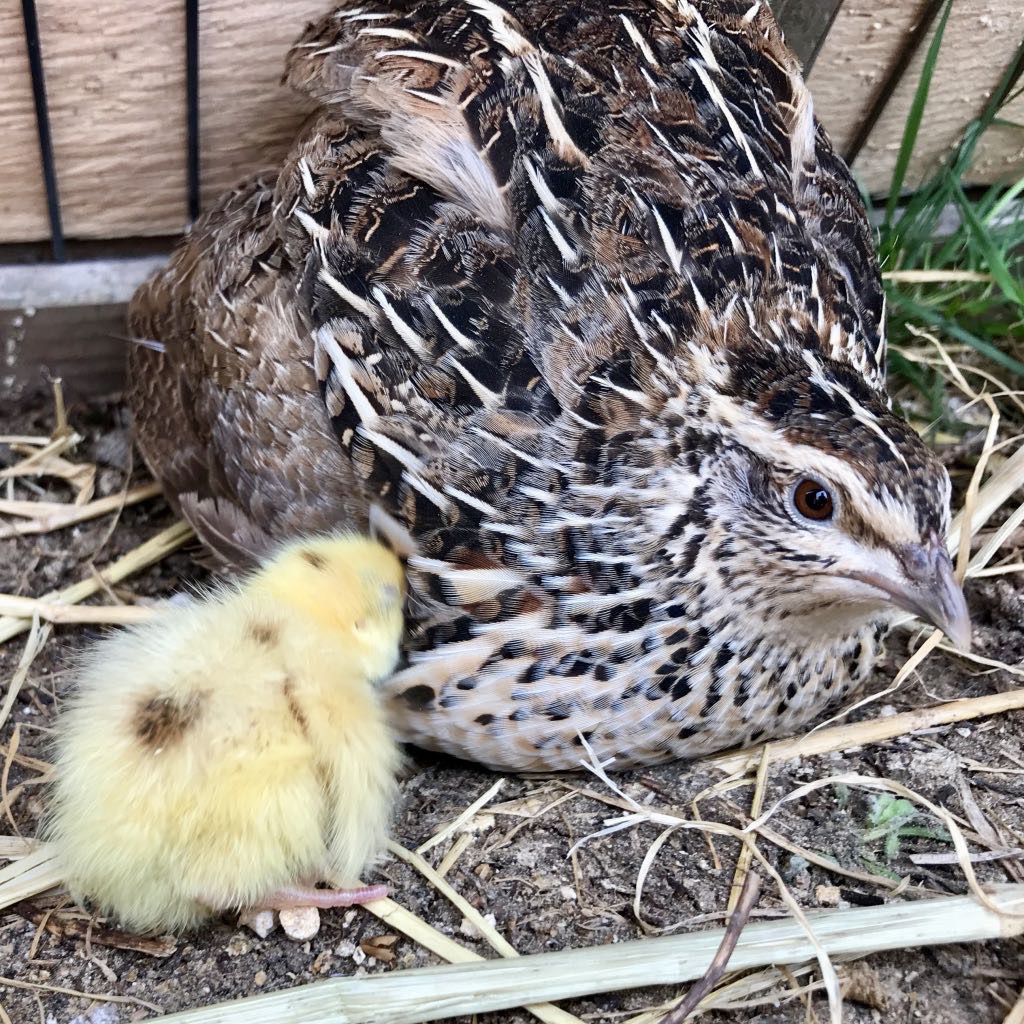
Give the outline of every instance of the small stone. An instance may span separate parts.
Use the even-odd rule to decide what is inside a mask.
[[[474,871],[474,872],[481,880],[486,881],[492,877],[493,873],[493,869],[491,865],[485,862],[478,864]]]
[[[327,973],[333,960],[333,956],[331,952],[327,950],[323,950],[315,958],[310,968],[311,972],[315,975]]]
[[[236,933],[229,941],[226,947],[227,954],[231,957],[237,957],[248,953],[252,947],[252,943],[247,937],[240,933]]]
[[[360,942],[360,948],[371,958],[383,963],[392,963],[395,959],[395,954],[392,947],[396,944],[399,938],[397,934],[387,933],[382,935],[367,938]]]
[[[275,925],[273,912],[269,910],[248,911],[239,917],[239,924],[250,929],[260,938],[264,939],[273,932]]]
[[[815,887],[815,897],[819,906],[838,906],[841,896],[840,890],[837,886],[820,884]]]
[[[258,970],[253,977],[253,984],[257,987],[261,987],[265,985],[268,979],[267,973],[263,970]]]
[[[471,818],[460,827],[459,833],[468,834],[475,834],[488,831],[495,826],[495,816],[485,813],[478,813]]]
[[[559,888],[559,892],[563,899],[567,901],[577,901],[577,895],[576,890],[571,886],[567,885],[563,885]]]
[[[89,1011],[71,1020],[68,1024],[119,1024],[121,1017],[115,1004],[106,1003],[95,1007]]]
[[[460,924],[460,933],[469,938],[474,939],[478,939],[482,937],[481,933],[476,924],[464,917]],[[493,927],[496,923],[496,916],[492,913],[484,914],[484,920]]]
[[[351,958],[357,948],[355,943],[348,939],[344,939],[336,945],[334,952],[339,956],[345,958]]]
[[[279,920],[282,928],[286,935],[294,941],[306,941],[313,938],[319,932],[320,922],[320,917],[318,909],[314,907],[295,907],[283,909],[279,913]]]

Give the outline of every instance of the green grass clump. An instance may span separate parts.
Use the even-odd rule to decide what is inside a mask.
[[[981,138],[991,126],[1000,125],[1024,131],[1024,127],[1001,118],[1001,111],[1024,91],[1017,83],[1024,66],[1023,43],[979,117],[967,125],[959,144],[940,169],[904,201],[907,173],[918,136],[951,5],[947,0],[928,50],[905,128],[880,230],[879,253],[883,271],[944,271],[926,283],[897,278],[886,282],[891,332],[890,370],[934,401],[939,382],[920,365],[909,362],[898,349],[910,340],[904,324],[908,321],[965,344],[1012,375],[1024,376],[1024,217],[1020,212],[1024,194],[1024,180],[990,186],[982,194],[969,197],[963,186]],[[955,211],[955,227],[943,234],[939,222],[949,221],[949,210]]]

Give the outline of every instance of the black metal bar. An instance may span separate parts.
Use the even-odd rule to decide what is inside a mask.
[[[64,240],[59,197],[48,110],[37,14],[34,0],[22,0],[22,12],[35,109],[37,131],[50,227],[51,250],[54,261],[63,261],[65,257]]]
[[[842,5],[843,0],[778,0],[772,0],[771,7],[789,45],[801,62],[804,78],[809,75],[817,56]]]
[[[199,216],[201,203],[200,184],[199,92],[199,0],[185,0],[187,135],[187,187],[189,220],[194,220]]]
[[[901,81],[911,62],[925,40],[945,0],[928,0],[926,7],[907,39],[890,71],[872,99],[868,112],[844,154],[844,158],[847,164],[852,165],[868,140],[873,130]]]

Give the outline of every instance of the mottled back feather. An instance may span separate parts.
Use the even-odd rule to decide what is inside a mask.
[[[401,0],[381,6],[343,6],[306,30],[289,56],[286,80],[322,106],[301,133],[273,188],[254,182],[202,220],[168,270],[134,302],[133,330],[164,342],[167,353],[133,352],[134,403],[143,453],[207,542],[233,563],[282,534],[364,522],[376,503],[411,533],[409,666],[388,684],[400,729],[413,741],[506,767],[571,767],[586,736],[600,754],[640,763],[698,752],[796,726],[864,674],[881,629],[871,625],[799,655],[749,637],[722,611],[721,594],[755,595],[757,578],[737,540],[718,535],[707,511],[716,499],[703,476],[732,444],[807,446],[851,467],[850,486],[880,495],[913,462],[926,498],[939,476],[914,434],[890,414],[884,387],[884,301],[867,222],[853,181],[813,115],[811,97],[765,3],[608,1]],[[166,409],[189,411],[174,453],[166,452]]]

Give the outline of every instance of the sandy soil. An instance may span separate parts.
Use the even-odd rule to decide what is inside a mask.
[[[646,931],[716,926],[726,901],[737,851],[730,841],[716,841],[719,869],[703,836],[679,831],[669,836],[650,870],[642,897],[643,926],[633,912],[637,869],[659,830],[650,824],[586,843],[569,856],[574,843],[599,829],[610,808],[579,794],[531,820],[501,812],[486,814],[447,879],[524,954],[640,938]],[[325,914],[319,935],[297,944],[278,931],[262,940],[230,919],[177,939],[164,959],[43,931],[24,916],[0,913],[0,975],[38,988],[13,988],[0,979],[0,1005],[14,1024],[35,1022],[110,1024],[149,1018],[148,1003],[166,1012],[341,975],[383,972],[436,963],[436,958],[402,936],[391,945],[377,941],[388,930],[363,910]],[[983,813],[1012,846],[1024,846],[1024,716],[1013,713],[772,769],[767,797],[770,802],[809,780],[848,770],[895,780],[966,818],[959,787],[965,781]],[[843,1018],[851,1024],[872,1021],[990,1024],[1002,1020],[1024,982],[1019,941],[876,955],[858,966]],[[829,787],[781,810],[772,826],[792,843],[854,868],[910,878],[899,900],[966,890],[957,867],[915,867],[910,853],[950,849],[947,843],[928,837],[905,838],[887,861],[883,839],[870,839],[871,797]],[[50,534],[0,542],[0,592],[36,595],[76,579],[135,546],[174,520],[159,499],[125,511],[114,528],[111,517]],[[412,751],[395,836],[408,849],[422,843],[493,783],[496,776],[467,765]],[[98,634],[96,628],[60,627],[36,661],[0,738],[6,749],[18,728],[20,754],[45,759],[54,714],[70,683],[74,654]],[[872,716],[1012,688],[1013,677],[934,655],[916,680],[863,713]],[[1017,665],[1024,656],[1024,592],[1006,579],[972,584],[969,591],[978,652]],[[72,422],[87,438],[74,457],[99,463],[98,494],[116,493],[131,475],[130,439],[117,406],[73,407]],[[802,905],[873,905],[888,898],[884,887],[824,872],[784,849],[763,847]],[[493,955],[446,900],[410,868],[391,858],[378,869],[399,902],[439,929],[483,955]],[[679,764],[618,777],[628,794],[689,816],[689,800],[719,778],[719,773]],[[680,993],[669,988],[605,995],[564,1005],[584,1020],[619,1021]],[[186,550],[126,582],[137,596],[165,595],[206,577]],[[800,998],[775,1006],[710,1013],[702,1019],[789,1024],[828,1017],[820,994],[810,1015]],[[507,779],[498,801],[506,804],[533,793],[542,807],[577,785],[602,787],[588,778]],[[33,835],[45,795],[40,786],[28,786],[13,800],[0,832]],[[50,402],[43,401],[0,417],[0,432],[48,433]],[[735,824],[752,796],[749,787],[701,804],[703,817]],[[880,667],[867,689],[882,690],[907,653],[907,635],[891,638],[888,662]],[[1013,861],[978,865],[983,881],[1016,881],[1021,871]],[[5,684],[17,663],[23,640],[0,646],[0,679]],[[778,913],[782,901],[767,883],[757,913]],[[8,792],[37,774],[14,763],[9,767]],[[515,1023],[534,1019],[519,1011],[477,1020]],[[49,918],[53,932],[75,915],[68,907]],[[66,501],[68,489],[47,479],[51,497]],[[94,999],[55,992],[54,987],[94,993]],[[929,832],[937,823],[924,817],[915,823]],[[447,843],[430,854],[436,864],[447,850]],[[0,465],[13,457],[0,445]],[[134,1001],[111,1004],[109,993]]]

